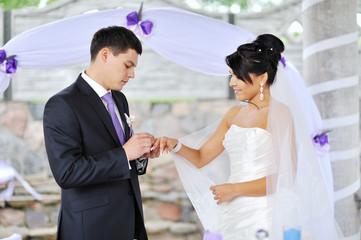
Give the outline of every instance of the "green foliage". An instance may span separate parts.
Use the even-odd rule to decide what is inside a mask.
[[[30,6],[38,6],[40,2],[40,0],[0,0],[0,4],[1,8],[8,9],[17,9]]]
[[[0,8],[7,9],[5,10],[15,9],[19,9],[21,8],[35,6],[35,7],[39,6],[41,0],[0,0]],[[56,1],[58,0],[47,0],[47,5]]]
[[[248,0],[202,0],[202,2],[207,3],[216,3],[214,2],[220,3],[220,4],[225,6],[230,7],[234,4],[238,4],[242,10],[245,10],[249,8]]]

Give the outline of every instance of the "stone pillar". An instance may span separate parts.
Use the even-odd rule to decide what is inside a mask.
[[[10,10],[5,10],[3,13],[3,42],[4,44],[10,40],[12,36],[12,11]],[[4,99],[7,100],[12,100],[12,81],[10,81],[8,88],[5,90],[4,95]]]
[[[358,70],[358,59],[356,10],[357,0],[302,0],[304,34],[303,71],[305,80],[320,111],[323,121],[324,130],[331,130],[329,137],[331,145],[330,153],[334,182],[335,217],[345,237],[351,240],[360,239],[360,213],[355,200],[355,193],[360,189],[359,130],[359,96],[358,87],[359,83]]]

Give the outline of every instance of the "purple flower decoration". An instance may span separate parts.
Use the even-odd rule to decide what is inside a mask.
[[[153,27],[153,23],[152,22],[147,20],[145,21],[141,21],[142,12],[143,2],[138,13],[135,11],[134,11],[130,13],[126,16],[127,22],[127,26],[135,26],[135,29],[133,30],[137,30],[138,25],[139,25],[144,35],[150,35]]]
[[[6,65],[6,73],[10,74],[14,74],[16,72],[17,68],[17,60],[14,58],[7,60]]]
[[[6,54],[5,50],[0,50],[0,64],[2,64],[6,59]]]
[[[312,140],[313,138],[313,143],[316,153],[320,156],[321,156],[325,153],[329,151],[330,147],[329,143],[328,134],[326,134],[330,131],[326,131],[318,134],[317,133],[313,135]]]
[[[203,240],[222,240],[222,236],[218,233],[212,232],[206,232],[204,235]]]
[[[255,234],[255,235],[258,240],[262,240],[266,238],[268,238],[269,235],[267,231],[262,229],[259,229]]]
[[[5,64],[5,73],[10,74],[14,74],[16,72],[18,63],[16,59],[15,60],[16,55],[14,55],[7,57],[5,50],[1,49],[3,50],[0,50],[0,65]]]

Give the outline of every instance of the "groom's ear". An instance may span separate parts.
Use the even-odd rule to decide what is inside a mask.
[[[105,47],[101,49],[98,54],[99,60],[101,60],[103,62],[107,62],[110,54],[111,54],[111,50],[109,48]]]

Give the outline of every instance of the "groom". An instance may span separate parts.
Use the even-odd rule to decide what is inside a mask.
[[[128,29],[115,26],[98,30],[93,37],[90,50],[91,60],[89,67],[81,73],[74,83],[49,99],[46,105],[43,118],[45,143],[50,166],[54,177],[61,189],[61,205],[58,222],[58,240],[98,240],[102,239],[113,240],[148,240],[144,224],[141,196],[138,179],[138,175],[146,173],[147,157],[153,158],[159,156],[159,150],[150,151],[154,141],[153,135],[145,133],[131,135],[132,131],[127,123],[125,114],[129,115],[127,99],[120,91],[130,78],[134,78],[134,70],[138,62],[138,57],[142,52],[142,46],[137,37]]]

